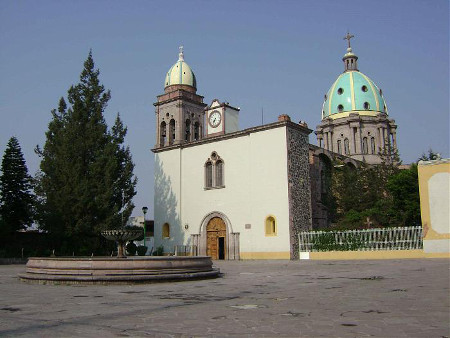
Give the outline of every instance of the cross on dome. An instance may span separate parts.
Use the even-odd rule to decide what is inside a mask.
[[[346,36],[343,39],[348,41],[348,49],[352,50],[351,49],[350,39],[354,37],[354,35],[353,35],[348,32],[347,32]]]

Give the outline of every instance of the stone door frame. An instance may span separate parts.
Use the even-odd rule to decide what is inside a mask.
[[[199,255],[206,255],[207,245],[207,231],[206,229],[208,224],[211,219],[217,217],[223,220],[225,224],[226,228],[226,247],[225,260],[232,260],[239,259],[239,233],[234,232],[230,221],[226,215],[218,211],[214,211],[207,214],[202,220],[200,224],[198,234],[194,235],[194,242],[198,247],[199,251]]]

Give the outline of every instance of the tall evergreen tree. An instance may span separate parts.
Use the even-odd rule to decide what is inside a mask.
[[[80,76],[80,82],[68,90],[68,107],[64,99],[60,99],[59,108],[52,111],[52,117],[46,136],[46,142],[42,151],[39,147],[35,150],[42,158],[37,190],[40,200],[40,226],[51,233],[56,243],[61,244],[61,251],[68,253],[76,252],[84,254],[102,251],[103,242],[99,234],[101,230],[120,227],[129,217],[134,207],[132,199],[135,194],[136,179],[133,173],[134,166],[129,148],[122,145],[127,131],[118,115],[113,127],[109,131],[103,115],[111,95],[99,81],[99,70],[95,68],[91,51]]]
[[[0,182],[0,215],[2,222],[1,236],[3,240],[18,230],[24,229],[32,224],[33,220],[33,204],[32,181],[27,168],[20,145],[16,137],[11,137],[8,143],[2,160]]]

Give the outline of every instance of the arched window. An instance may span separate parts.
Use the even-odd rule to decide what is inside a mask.
[[[362,152],[364,154],[368,154],[368,142],[367,137],[365,137],[363,138],[362,147],[363,145],[362,149],[363,147]]]
[[[164,223],[162,229],[162,237],[165,238],[170,238],[170,225],[168,223]]]
[[[265,235],[268,236],[276,236],[277,234],[276,220],[275,219],[273,216],[268,216],[265,221]]]
[[[200,138],[200,126],[198,122],[195,122],[194,127],[194,140],[199,140]]]
[[[215,163],[215,180],[216,178],[215,185],[216,187],[220,187],[224,185],[223,182],[223,161],[221,160],[217,160]]]
[[[217,153],[213,151],[210,156],[205,163],[204,167],[205,171],[205,189],[218,188],[225,188],[224,179],[224,162]]]
[[[339,154],[342,154],[342,146],[341,142],[342,144],[341,140],[338,140],[337,143],[337,150]]]
[[[349,146],[349,142],[348,138],[345,138],[344,141],[344,151],[346,155],[349,155],[350,153]]]
[[[375,154],[376,147],[375,146],[375,138],[373,137],[371,137],[371,154]]]
[[[165,121],[162,121],[160,125],[160,145],[163,146],[165,145],[166,141],[166,123]]]
[[[211,161],[207,161],[205,165],[205,186],[206,188],[210,188],[213,187],[213,165]]]
[[[191,139],[191,121],[188,119],[187,118],[185,125],[185,141],[189,142]]]
[[[170,122],[169,127],[169,144],[173,144],[175,140],[175,121],[173,118]]]

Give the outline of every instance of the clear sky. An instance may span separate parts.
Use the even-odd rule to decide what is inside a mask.
[[[184,45],[185,59],[196,74],[199,94],[204,96],[208,105],[215,98],[241,108],[240,127],[245,128],[261,124],[261,112],[263,108],[265,123],[274,122],[281,113],[289,114],[293,121],[305,120],[313,131],[320,121],[323,96],[343,69],[342,57],[347,49],[343,37],[348,30],[355,35],[352,44],[354,53],[359,56],[359,69],[373,80],[383,91],[391,117],[398,123],[398,146],[403,163],[411,163],[430,148],[441,153],[443,157],[449,157],[449,0],[313,1],[93,1],[36,1],[0,0],[0,153],[2,157],[8,139],[14,135],[19,139],[30,172],[33,176],[39,168],[39,158],[32,152],[36,144],[43,145],[51,111],[72,84],[77,83],[86,58],[91,48],[102,83],[113,93],[105,116],[110,125],[118,111],[128,128],[127,142],[131,149],[138,179],[135,215],[141,215],[141,206],[149,206],[149,216],[153,218],[153,179],[154,157],[150,150],[155,145],[155,117],[153,104],[157,95],[162,94],[165,74],[178,57],[178,45]],[[313,133],[309,142],[317,144]]]

